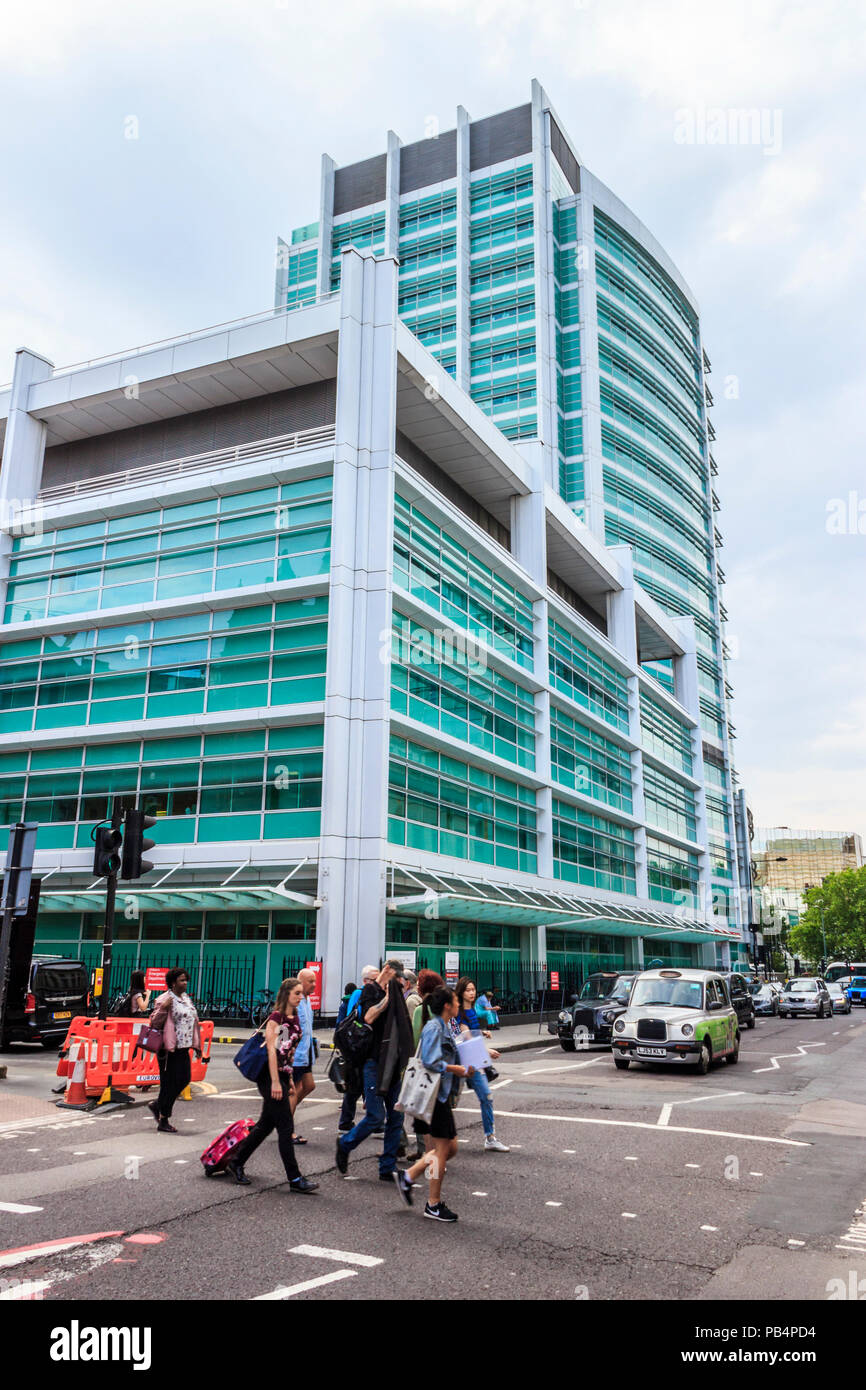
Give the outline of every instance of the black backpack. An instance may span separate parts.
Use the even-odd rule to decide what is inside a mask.
[[[337,1027],[334,1034],[334,1043],[349,1068],[360,1073],[364,1063],[371,1054],[374,1040],[372,1027],[363,1021],[359,1003],[355,1008]]]

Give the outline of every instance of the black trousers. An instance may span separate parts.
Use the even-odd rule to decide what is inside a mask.
[[[282,1096],[280,1100],[273,1099],[271,1093],[272,1083],[267,1065],[259,1078],[257,1085],[263,1099],[263,1108],[258,1121],[247,1137],[238,1147],[233,1155],[234,1161],[243,1165],[267,1137],[276,1129],[279,1149],[288,1180],[291,1181],[301,1176],[295,1152],[293,1118],[289,1101],[289,1078],[281,1074]]]
[[[175,1100],[190,1082],[191,1072],[191,1057],[189,1048],[178,1049],[173,1052],[158,1053],[158,1060],[161,1084],[158,1099],[158,1112],[161,1117],[170,1118]]]

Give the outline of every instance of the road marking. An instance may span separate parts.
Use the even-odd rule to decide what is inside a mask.
[[[384,1263],[383,1258],[367,1255],[303,1244],[289,1249],[290,1254],[302,1255],[342,1263],[353,1264],[365,1267],[373,1267]]]
[[[835,1036],[839,1035],[839,1034],[841,1030],[834,1030],[833,1034],[831,1035]]]
[[[507,1079],[499,1080],[488,1087],[491,1092],[513,1083],[513,1078],[505,1078]]]
[[[0,1202],[0,1211],[15,1214],[24,1214],[38,1212],[43,1210],[41,1206],[27,1205],[4,1202]]]
[[[51,1287],[52,1280],[38,1280],[34,1281],[24,1281],[9,1289],[0,1292],[0,1301],[10,1301],[15,1300],[19,1301],[40,1299],[45,1290]]]
[[[778,1063],[778,1059],[795,1058],[801,1055],[806,1055],[806,1049],[810,1047],[816,1047],[825,1045],[824,1042],[808,1042],[798,1045],[797,1053],[791,1054],[777,1054],[771,1057],[771,1061],[770,1066],[757,1069],[753,1069],[753,1074],[780,1069]]]
[[[607,1059],[605,1056],[598,1056],[584,1062],[530,1069],[524,1072],[522,1076],[528,1076],[545,1073],[560,1072],[573,1070],[588,1066]]]
[[[611,1127],[626,1127],[659,1132],[659,1125],[646,1122],[541,1114],[526,1112],[513,1112],[499,1111],[500,1117],[595,1125]],[[736,1132],[684,1126],[666,1126],[665,1133],[697,1134],[706,1136],[730,1138],[773,1144],[790,1147],[812,1147],[811,1142]],[[458,1112],[476,1114],[474,1107],[466,1106],[458,1106]],[[511,1143],[510,1148],[515,1149],[523,1146]]]
[[[475,1191],[470,1195],[481,1197],[485,1197],[488,1195],[487,1192],[479,1191]]]
[[[693,1169],[700,1169],[701,1165],[696,1163],[685,1163],[685,1167]]]
[[[564,1149],[562,1152],[566,1154],[572,1155],[576,1153],[576,1151],[572,1149]]]
[[[41,1148],[30,1148],[25,1151],[28,1153],[37,1153],[41,1152]]]
[[[639,1161],[638,1156],[625,1156],[625,1161]]]
[[[39,1258],[44,1255],[49,1255],[91,1244],[113,1237],[122,1236],[123,1231],[108,1231],[70,1238],[62,1238],[29,1246],[14,1248],[0,1253],[0,1268],[9,1268]]]
[[[716,1232],[719,1228],[712,1225],[704,1224],[699,1228],[703,1231],[712,1232]]]
[[[621,1216],[626,1219],[637,1219],[637,1213],[626,1212],[622,1212]]]
[[[188,1164],[189,1160],[174,1160],[175,1165],[184,1165]]]
[[[749,1176],[763,1177],[763,1173],[758,1171],[750,1171]]]
[[[801,1240],[789,1239],[786,1244],[790,1247],[801,1247],[805,1245],[805,1242]]]
[[[268,1294],[256,1296],[252,1301],[267,1301],[284,1300],[313,1289],[350,1277],[356,1277],[357,1270],[338,1270],[322,1276],[290,1286],[278,1288]]]
[[[691,1103],[698,1103],[720,1098],[740,1096],[745,1092],[712,1093],[664,1104],[657,1123],[661,1128],[667,1126],[669,1121],[673,1106]]]
[[[557,1050],[558,1044],[555,1044],[551,1046],[538,1049],[532,1049],[537,1051],[537,1055],[543,1055],[553,1050]]]
[[[556,1208],[561,1207],[562,1203],[554,1201],[548,1201],[544,1204],[549,1207],[554,1207]]]

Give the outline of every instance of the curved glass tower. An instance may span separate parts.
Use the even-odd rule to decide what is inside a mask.
[[[693,620],[698,673],[703,769],[689,769],[704,785],[707,842],[718,909],[739,921],[733,763],[726,679],[718,531],[707,372],[697,301],[669,256],[633,213],[584,166],[542,88],[533,82],[530,103],[475,122],[459,107],[455,128],[408,145],[389,133],[387,153],[341,168],[324,156],[319,222],[298,229],[280,250],[276,300],[280,309],[338,287],[340,250],[349,244],[397,257],[400,265],[399,313],[441,365],[524,453],[544,468],[545,478],[592,533],[608,546],[630,546],[637,583],[670,615]],[[655,821],[660,835],[646,839],[650,889],[696,881],[696,856],[664,838],[674,825],[689,840],[696,810],[684,770],[665,765],[644,786],[648,821]],[[658,748],[663,713],[647,691],[640,704],[645,746]],[[639,643],[639,658],[646,673],[669,691],[674,688],[671,663],[653,658],[652,643]]]

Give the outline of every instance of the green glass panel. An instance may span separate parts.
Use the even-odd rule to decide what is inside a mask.
[[[223,496],[221,503],[221,515],[278,502],[279,498],[279,489],[275,487]]]
[[[307,748],[321,748],[323,743],[323,724],[297,725],[280,728],[271,728],[268,747],[270,751]]]
[[[319,677],[307,677],[292,681],[277,681],[272,684],[271,704],[276,704],[322,701],[325,697],[325,679],[323,675]]]
[[[199,818],[197,839],[199,843],[206,842],[244,840],[259,840],[261,815],[233,815],[229,819],[222,815]]]
[[[213,636],[211,644],[211,657],[215,658],[269,652],[271,644],[271,631],[269,627],[258,631],[227,633]]]
[[[274,567],[273,559],[255,564],[247,564],[224,568],[220,568],[217,572],[215,587],[219,589],[225,589],[249,587],[256,587],[270,583],[273,579]]]
[[[207,712],[263,706],[268,703],[268,686],[265,684],[239,685],[223,688],[214,688],[207,693]]]
[[[223,733],[206,736],[204,742],[205,756],[263,751],[265,746],[265,730],[244,730],[230,733]],[[256,775],[261,778],[263,763],[258,763],[259,771]],[[224,780],[221,772],[219,777],[210,780]]]
[[[173,691],[162,694],[150,695],[147,702],[147,717],[152,718],[170,716],[189,713],[202,713],[204,706],[204,691],[200,690],[192,691]]]
[[[328,627],[326,622],[319,623],[304,623],[289,627],[278,629],[274,632],[274,647],[275,651],[321,646],[327,645]]]
[[[119,586],[104,590],[102,595],[100,607],[104,609],[113,607],[130,606],[149,603],[153,595],[153,581]]]
[[[248,684],[257,681],[267,681],[269,674],[269,659],[254,659],[245,661],[234,661],[212,662],[209,669],[208,679],[210,686],[229,686],[241,683]]]
[[[180,522],[204,519],[216,515],[218,508],[218,498],[202,499],[192,503],[166,508],[163,513],[163,523],[167,525]]]
[[[38,844],[40,849],[51,849],[74,848],[75,834],[75,828],[74,824],[62,825],[54,825],[41,823],[38,834]]]
[[[212,626],[214,632],[221,632],[235,628],[241,628],[271,622],[271,604],[261,604],[247,607],[225,609],[214,612]]]
[[[212,577],[210,569],[206,571],[158,579],[156,590],[156,599],[166,599],[210,592],[212,587]]]
[[[109,519],[108,524],[108,535],[118,535],[136,531],[153,526],[158,526],[160,521],[160,511],[154,511],[123,516]]]
[[[277,566],[277,580],[287,580],[328,574],[330,563],[329,550],[279,559]]]
[[[69,727],[85,723],[87,716],[87,704],[76,704],[75,705],[46,707],[36,711],[35,729],[63,727]]]
[[[145,703],[143,698],[118,699],[114,698],[106,701],[95,701],[91,704],[88,723],[93,724],[122,722],[129,722],[145,718]]]
[[[143,748],[143,762],[161,761],[172,758],[179,758],[198,757],[201,745],[200,735],[195,736],[171,738],[145,742]]]
[[[297,838],[318,837],[320,833],[321,816],[319,811],[306,810],[268,813],[264,818],[264,839],[284,838]]]

